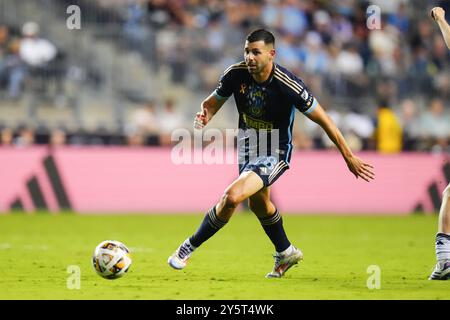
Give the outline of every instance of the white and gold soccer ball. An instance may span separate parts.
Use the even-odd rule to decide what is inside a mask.
[[[127,273],[132,263],[132,260],[130,254],[130,250],[122,243],[118,241],[112,240],[107,240],[100,243],[95,249],[92,259],[93,266],[97,274],[104,278],[109,279],[116,279],[121,277]]]

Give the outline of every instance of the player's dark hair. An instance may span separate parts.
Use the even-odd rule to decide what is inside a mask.
[[[259,29],[254,31],[252,31],[247,37],[246,39],[249,43],[263,40],[265,44],[271,44],[275,45],[275,39],[274,35],[270,32],[264,29]]]

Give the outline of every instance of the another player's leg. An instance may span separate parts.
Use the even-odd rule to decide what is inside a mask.
[[[436,236],[436,251],[437,263],[434,270],[428,279],[433,280],[446,280],[450,279],[450,183],[443,193],[442,202],[439,215],[439,219],[438,232]]]
[[[178,270],[182,269],[186,266],[187,262],[194,250],[211,237],[224,226],[228,222],[238,205],[243,201],[247,199],[263,187],[263,182],[259,176],[250,171],[246,171],[239,176],[225,191],[218,204],[208,211],[196,232],[189,238],[184,241],[173,254],[169,257],[168,262],[171,267]]]
[[[265,187],[253,195],[249,199],[249,206],[258,218],[265,232],[274,245],[276,252],[274,255],[275,263],[273,270],[265,277],[272,278],[280,278],[293,266],[299,262],[303,257],[302,252],[290,243],[284,230],[282,217],[270,199],[270,187]]]

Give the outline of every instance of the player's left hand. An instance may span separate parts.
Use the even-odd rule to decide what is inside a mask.
[[[361,178],[366,181],[369,182],[374,179],[375,175],[373,171],[373,166],[369,164],[364,162],[363,160],[358,157],[354,156],[351,157],[346,159],[346,162],[349,169],[355,176],[357,178]]]
[[[430,13],[432,18],[436,21],[440,21],[445,20],[445,12],[443,8],[439,7],[434,7],[431,11]]]

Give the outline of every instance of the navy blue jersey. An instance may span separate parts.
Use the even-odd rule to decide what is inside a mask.
[[[256,82],[248,71],[245,62],[241,62],[231,66],[225,70],[214,93],[217,99],[222,100],[234,95],[235,100],[239,116],[239,129],[246,130],[250,129],[271,131],[278,128],[279,142],[277,150],[278,156],[282,158],[289,164],[292,150],[292,134],[295,112],[296,109],[305,114],[311,112],[317,106],[317,101],[312,94],[301,80],[283,67],[274,63],[273,68],[269,77],[265,82],[261,83]]]

